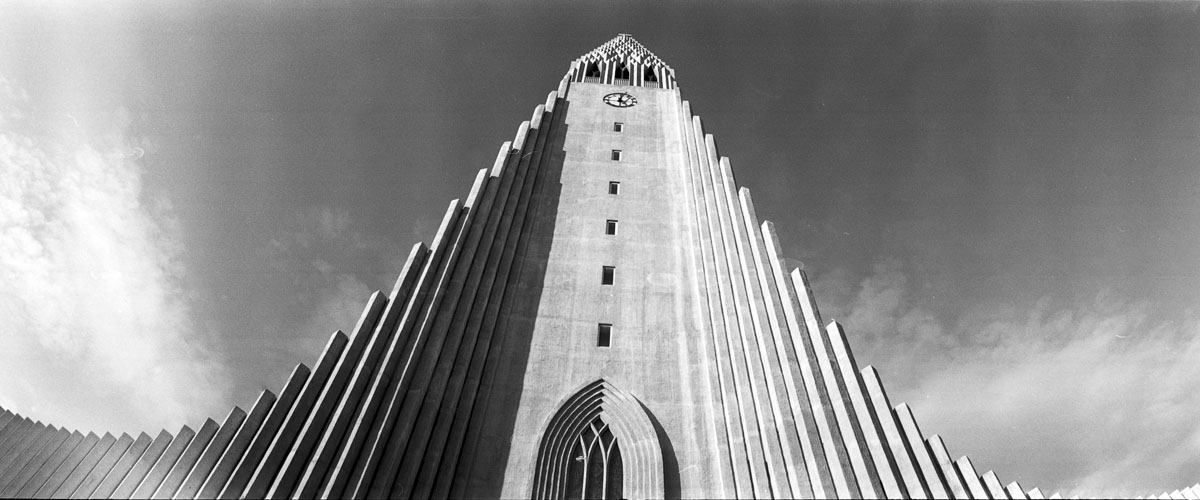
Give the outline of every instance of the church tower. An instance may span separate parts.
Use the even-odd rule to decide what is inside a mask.
[[[335,332],[312,368],[299,364],[278,393],[265,390],[247,411],[236,407],[221,421],[140,437],[86,434],[60,429],[6,411],[0,414],[0,496],[95,498],[695,498],[905,497],[918,498],[1043,498],[1040,490],[1002,484],[992,471],[980,475],[967,457],[953,459],[939,436],[923,434],[907,404],[892,406],[874,369],[857,367],[842,325],[823,321],[804,272],[786,267],[773,226],[757,218],[749,191],[738,187],[729,161],[680,93],[673,70],[630,36],[622,34],[571,63],[563,81],[499,149],[493,165],[479,172],[464,199],[452,201],[431,241],[413,246],[391,292],[372,294],[351,333]]]

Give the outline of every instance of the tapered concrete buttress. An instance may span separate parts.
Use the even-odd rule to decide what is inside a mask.
[[[185,424],[154,463],[153,466],[128,497],[133,498],[150,498],[167,477],[177,462],[187,449],[193,438],[198,434]],[[206,424],[212,420],[206,419]],[[130,475],[129,480],[135,479]],[[127,495],[120,495],[121,498]]]
[[[773,277],[770,253],[774,248],[767,248],[767,241],[762,232],[749,190],[744,187],[738,191],[743,220],[748,234],[757,285],[763,304],[766,322],[764,337],[760,345],[765,346],[765,357],[763,365],[772,368],[774,379],[772,389],[773,406],[781,434],[781,446],[784,454],[786,474],[794,497],[808,497],[814,495],[809,475],[815,475],[815,464],[808,462],[816,458],[811,451],[804,448],[812,446],[808,439],[808,427],[798,405],[803,403],[797,400],[797,380],[799,374],[794,350],[786,338],[788,334],[782,309],[783,301]]]
[[[304,387],[311,372],[306,365],[300,364],[295,367],[284,388],[265,419],[218,497],[222,499],[231,499],[240,498],[271,444]]]
[[[994,499],[1007,499],[1008,497],[1004,488],[995,473],[989,470],[981,478],[990,496]]]
[[[909,446],[902,434],[878,375],[873,366],[868,366],[861,371],[863,380],[871,397],[871,402],[882,433],[894,459],[910,498],[929,498],[930,492],[916,469],[912,456],[909,451]]]
[[[492,284],[485,303],[479,305],[465,327],[476,335],[475,347],[467,367],[456,367],[456,380],[462,378],[456,418],[440,420],[434,432],[440,436],[443,428],[447,434],[445,454],[441,456],[440,465],[429,461],[429,467],[440,471],[430,494],[436,497],[455,495],[453,489],[468,484],[463,472],[470,466],[460,467],[460,458],[472,457],[471,443],[465,441],[472,427],[471,422],[480,417],[474,410],[480,396],[486,392],[481,389],[483,374],[490,355],[495,352],[493,340],[501,309],[511,296],[510,277],[516,268],[516,254],[527,240],[524,229],[529,214],[530,201],[541,172],[551,157],[549,143],[562,123],[553,112],[558,95],[551,91],[546,103],[536,108],[531,123],[531,128],[537,131],[531,154],[522,155],[499,222],[500,226],[486,267],[489,273],[483,280]]]
[[[294,495],[299,498],[312,498],[318,494],[320,487],[328,476],[337,454],[345,443],[346,434],[352,424],[356,410],[362,406],[364,394],[372,377],[378,373],[378,368],[384,349],[391,339],[404,308],[412,294],[420,268],[428,254],[428,250],[421,242],[412,247],[388,300],[386,307],[370,339],[363,357],[346,389],[346,395],[342,397],[330,421],[328,428],[322,435],[313,456],[308,462]]]
[[[172,498],[193,498],[214,468],[218,460],[226,451],[235,434],[243,423],[246,417],[245,411],[235,406],[226,417],[212,438],[204,447],[202,453],[191,467],[177,489],[160,487],[156,495],[163,496],[170,494]]]
[[[26,456],[18,458],[0,477],[0,496],[8,496],[16,490],[49,456],[53,454],[64,441],[70,436],[70,432],[64,429],[57,429],[51,426],[46,430],[52,431],[45,435],[43,440],[26,452]]]
[[[106,433],[97,443],[82,459],[49,496],[55,498],[69,498],[117,441],[116,437]]]
[[[430,294],[423,305],[399,355],[399,363],[385,392],[385,398],[378,410],[373,427],[376,431],[369,436],[369,442],[363,448],[354,474],[347,486],[346,495],[354,498],[389,495],[408,438],[411,432],[411,406],[424,395],[426,378],[422,376],[420,365],[439,312],[449,307],[459,288],[454,280],[461,253],[469,244],[470,230],[478,210],[476,205],[486,189],[489,172],[485,169],[478,173],[451,231],[451,243],[447,246],[430,285]]]
[[[102,477],[93,490],[81,497],[83,490],[82,486],[76,493],[76,498],[108,498],[132,471],[139,460],[152,446],[156,442],[147,433],[141,433],[118,458],[108,472]],[[160,441],[165,448],[169,437]],[[165,435],[165,430],[160,436]]]
[[[83,479],[70,495],[70,498],[88,498],[95,491],[102,481],[116,465],[118,461],[128,450],[135,441],[133,437],[123,433],[120,438],[109,448],[93,468]]]
[[[163,499],[171,499],[192,468],[196,463],[221,426],[210,418],[206,420],[190,441],[161,482],[153,491],[152,498]],[[236,412],[241,410],[235,407]]]
[[[51,432],[51,428],[39,422],[25,432],[8,452],[0,455],[0,477],[7,473],[9,469],[13,467],[15,462],[23,458],[27,458],[34,453],[29,450],[35,448]]]
[[[40,463],[33,463],[4,490],[4,496],[30,497],[45,484],[47,480],[54,472],[79,446],[85,439],[84,435],[76,431],[69,436],[46,460]]]
[[[27,435],[40,424],[28,418],[22,418],[6,427],[6,433],[0,437],[0,456],[7,455],[12,452]]]
[[[968,457],[964,456],[958,459],[954,464],[957,473],[959,478],[967,488],[971,498],[982,499],[990,498],[987,487],[983,483],[980,477],[977,473],[973,465]]]
[[[900,429],[909,447],[910,454],[931,493],[932,497],[936,499],[950,498],[945,482],[941,475],[940,471],[935,464],[909,406],[905,403],[901,403],[894,410],[900,425]]]
[[[405,307],[382,359],[380,368],[373,378],[366,393],[366,399],[357,410],[346,441],[338,453],[328,477],[320,488],[322,496],[331,498],[345,496],[366,478],[365,471],[368,464],[359,462],[369,447],[374,446],[384,431],[382,424],[377,422],[382,407],[387,403],[388,391],[392,384],[395,372],[403,361],[411,336],[425,303],[432,297],[432,289],[437,278],[438,268],[445,256],[447,248],[452,245],[456,226],[462,212],[460,201],[456,199],[449,204],[429,249],[420,265],[420,271],[410,299]]]
[[[94,497],[109,498],[130,498],[158,461],[167,451],[175,440],[174,436],[163,429],[152,442],[138,458],[127,474],[120,478],[114,477],[116,484],[106,479],[93,495]]]
[[[860,371],[854,358],[844,329],[840,323],[833,322],[827,330],[838,364],[842,377],[845,381],[850,401],[855,410],[858,431],[862,437],[862,442],[870,456],[876,482],[875,490],[886,498],[900,498],[908,495],[899,477],[898,467],[891,455],[891,451],[883,442],[880,424],[873,408],[869,401],[870,397],[861,377]]]
[[[931,456],[941,476],[947,485],[952,498],[967,498],[967,490],[956,471],[952,460],[940,436],[936,434],[927,439],[927,446],[931,454]]]
[[[108,453],[118,442],[118,438],[106,433],[91,449],[71,472],[50,495],[58,499],[70,498],[79,487]],[[127,434],[121,436],[120,440],[134,440]]]
[[[377,291],[372,294],[357,323],[347,344],[318,396],[268,493],[270,498],[283,498],[289,496],[299,480],[307,463],[340,399],[349,380],[358,364],[387,301],[381,292]]]
[[[237,465],[244,455],[277,399],[274,393],[268,390],[263,390],[249,413],[244,419],[226,449],[220,456],[217,462],[199,490],[193,493],[191,480],[185,482],[175,497],[179,498],[188,498],[188,494],[198,498],[217,498],[233,473]]]
[[[275,478],[299,432],[325,386],[348,341],[347,337],[340,329],[331,336],[315,368],[309,377],[286,418],[271,442],[270,446],[258,465],[243,494],[246,498],[265,498]]]

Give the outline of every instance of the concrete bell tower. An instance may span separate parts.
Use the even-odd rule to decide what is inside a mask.
[[[1042,498],[1042,493],[977,472],[968,457],[952,459],[940,437],[924,435],[907,405],[892,406],[875,369],[857,367],[842,325],[823,322],[805,274],[786,267],[773,226],[757,218],[749,191],[737,186],[731,166],[681,95],[673,70],[630,36],[622,34],[571,63],[565,77],[498,153],[492,166],[479,172],[465,198],[451,202],[431,242],[414,245],[391,293],[374,292],[350,333],[334,332],[314,366],[298,365],[279,393],[264,391],[248,411],[235,407],[224,420],[150,436],[85,435],[0,412],[0,496],[95,498],[526,498],[826,498]],[[1200,493],[1199,485],[1179,495]]]

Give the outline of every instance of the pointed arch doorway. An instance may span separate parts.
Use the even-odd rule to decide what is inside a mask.
[[[567,498],[580,499],[660,498],[665,496],[663,476],[663,454],[649,414],[633,396],[600,379],[584,386],[561,402],[556,413],[548,421],[538,449],[531,497],[537,499]]]

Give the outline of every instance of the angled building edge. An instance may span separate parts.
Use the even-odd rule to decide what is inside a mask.
[[[981,476],[967,457],[953,459],[939,435],[924,436],[909,405],[891,403],[877,371],[856,364],[845,327],[823,321],[805,273],[786,267],[773,224],[758,220],[749,191],[737,185],[731,165],[680,93],[672,68],[624,33],[572,62],[561,83],[498,151],[493,167],[480,171],[465,198],[451,202],[431,243],[414,245],[391,293],[373,293],[351,333],[335,332],[312,369],[299,364],[277,396],[266,390],[248,412],[236,407],[219,424],[210,418],[197,431],[185,426],[176,434],[97,437],[41,424],[8,411],[0,412],[0,496],[95,498],[427,498],[431,497],[638,498],[687,497],[1042,498],[1041,490],[1003,483],[991,470]],[[1173,493],[1193,499],[1198,486]]]

